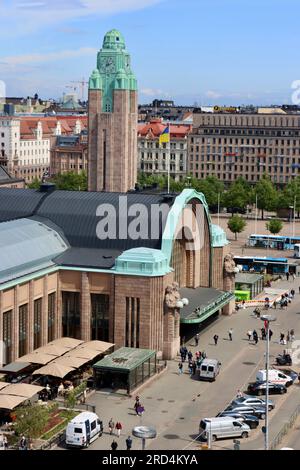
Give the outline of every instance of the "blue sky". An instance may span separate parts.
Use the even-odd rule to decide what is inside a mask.
[[[299,61],[300,35],[299,30],[300,0],[0,0],[1,27],[0,32],[0,79],[6,83],[8,95],[28,95],[37,92],[44,98],[59,97],[72,90],[66,87],[73,80],[87,79],[95,65],[97,52],[101,47],[104,34],[114,27],[122,32],[132,59],[132,66],[139,82],[140,102],[149,102],[156,98],[171,98],[180,104],[235,104],[252,103],[261,104],[290,103],[292,94],[291,83],[300,78]]]

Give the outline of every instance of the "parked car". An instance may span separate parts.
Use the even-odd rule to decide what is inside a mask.
[[[251,383],[248,386],[248,393],[249,393],[260,396],[266,394],[266,382],[264,381],[259,381]],[[287,389],[285,385],[281,384],[277,384],[270,382],[269,383],[268,387],[269,389],[269,393],[272,394],[283,394],[287,392]]]
[[[276,358],[276,364],[279,365],[286,365],[291,366],[292,364],[292,359],[290,355],[291,354],[279,354]]]
[[[69,422],[66,431],[66,443],[67,447],[88,447],[90,443],[91,443],[100,436],[102,435],[103,431],[103,423],[95,413],[89,412],[82,412],[74,418]]]
[[[266,405],[266,403],[264,399],[248,396],[243,396],[245,397],[236,398],[236,399],[232,401],[232,405],[239,405],[250,406],[256,408],[256,407],[260,408],[264,408]],[[268,407],[269,411],[273,410],[275,408],[275,404],[272,400],[268,400]]]
[[[208,418],[201,420],[199,427],[199,433],[202,440],[208,440],[209,433],[211,435],[211,439],[214,441],[217,439],[238,437],[247,438],[249,434],[250,430],[249,426],[243,422],[238,421],[233,418],[229,417],[215,417],[213,418]]]
[[[231,412],[240,414],[245,415],[251,415],[255,416],[260,419],[265,419],[265,410],[263,407],[259,408],[255,408],[250,406],[236,405],[230,405],[223,411],[227,412]]]
[[[295,371],[291,369],[280,368],[280,371],[287,376],[290,377],[293,382],[298,379],[298,375],[300,374]]]
[[[280,370],[274,369],[270,369],[268,375],[268,381],[274,383],[278,383],[283,384],[287,387],[293,384],[293,381],[290,376],[286,375]],[[258,381],[266,381],[266,370],[260,370],[257,372],[256,379]]]
[[[225,412],[225,411],[218,414],[217,417],[225,417],[227,416],[232,417],[237,420],[245,422],[250,428],[251,429],[255,429],[257,428],[259,424],[259,420],[256,416],[252,415],[249,415],[245,414],[245,415],[237,413],[231,412]]]

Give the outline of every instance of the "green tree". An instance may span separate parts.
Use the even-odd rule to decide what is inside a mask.
[[[280,192],[278,204],[280,208],[285,208],[285,209],[295,205],[298,216],[299,218],[300,206],[300,176],[298,176],[298,177],[292,180],[285,186],[284,190]]]
[[[55,184],[57,189],[61,190],[78,191],[87,191],[87,175],[85,171],[79,174],[72,172],[67,172],[65,173],[57,174],[49,181]]]
[[[274,235],[278,234],[282,229],[283,228],[283,224],[281,220],[279,219],[273,219],[266,223],[266,227],[268,231]]]
[[[33,181],[27,185],[29,189],[39,189],[41,184],[41,182],[36,176]]]
[[[268,176],[264,175],[255,186],[255,195],[257,195],[257,203],[258,207],[261,211],[262,217],[262,221],[264,218],[264,211],[267,210],[271,211],[276,210],[278,201],[278,194],[272,182]]]
[[[249,189],[244,183],[244,182],[239,179],[231,184],[229,188],[225,194],[224,199],[225,206],[232,209],[232,216],[235,208],[236,209],[241,211],[245,210],[249,201]]]
[[[237,240],[237,234],[243,232],[246,226],[247,225],[245,220],[240,216],[236,214],[229,219],[229,220],[227,224],[228,227],[231,232],[235,234],[235,240]]]
[[[37,405],[26,406],[18,408],[15,412],[16,417],[15,426],[15,430],[18,435],[24,435],[30,438],[36,438],[40,436],[46,425],[48,421],[49,417],[49,410],[45,407],[35,404]]]

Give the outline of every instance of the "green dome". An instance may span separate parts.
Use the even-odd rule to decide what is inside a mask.
[[[103,41],[103,49],[120,50],[124,50],[126,47],[124,38],[120,32],[114,29],[106,33],[106,34]]]

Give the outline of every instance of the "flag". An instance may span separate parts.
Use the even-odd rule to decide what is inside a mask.
[[[164,130],[159,137],[159,145],[161,145],[163,143],[169,143],[170,141],[170,126],[168,125]]]

